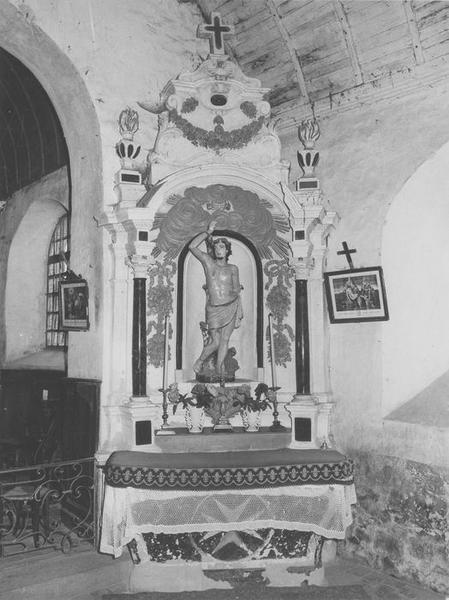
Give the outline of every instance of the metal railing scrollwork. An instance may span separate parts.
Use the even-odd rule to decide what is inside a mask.
[[[44,464],[0,471],[0,558],[47,548],[55,548],[67,553],[82,541],[95,542],[95,458]]]

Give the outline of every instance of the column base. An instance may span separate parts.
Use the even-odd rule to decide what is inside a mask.
[[[154,403],[147,397],[131,397],[129,402],[120,408],[122,423],[122,428],[125,438],[128,442],[128,449],[132,450],[149,451],[155,451],[155,446],[154,441],[156,430],[160,427],[162,419],[162,409],[160,405]]]
[[[334,403],[330,401],[328,394],[320,394],[316,395],[295,395],[290,403],[284,406],[291,416],[292,424],[292,437],[290,447],[299,448],[321,448],[326,449],[332,447],[332,437],[330,434],[330,418]]]

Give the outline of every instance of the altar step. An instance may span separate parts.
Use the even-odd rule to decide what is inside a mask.
[[[303,585],[314,585],[321,586],[325,585],[324,567],[316,568],[312,565],[302,566],[296,566],[290,561],[265,561],[264,565],[252,564],[236,566],[232,563],[218,567],[205,568],[199,564],[179,564],[175,565],[161,564],[152,564],[149,569],[147,563],[135,566],[130,578],[130,590],[135,593],[150,590],[156,592],[169,591],[173,594],[184,592],[203,592],[207,591],[212,595],[218,590],[230,590],[235,587],[251,584],[261,586],[298,588]]]
[[[132,594],[120,597],[119,594],[130,594],[129,582],[130,572],[134,568],[127,553],[119,559],[113,559],[109,556],[98,554],[92,547],[84,546],[67,555],[52,551],[12,557],[0,561],[1,578],[0,593],[0,600],[122,600],[134,600]],[[326,591],[327,586],[338,586],[343,591],[345,587],[358,585],[363,587],[370,600],[444,600],[445,596],[387,574],[377,569],[373,569],[357,561],[338,558],[325,566]],[[188,596],[183,592],[170,594],[145,594],[146,600],[161,600],[162,596],[171,600],[188,600]],[[251,588],[257,593],[253,596],[257,600],[263,600],[259,585],[250,583]],[[209,592],[208,600],[219,599],[219,594],[229,593],[225,591],[213,593]],[[241,596],[242,600],[251,600],[247,594]],[[316,594],[314,600],[321,600]],[[144,596],[140,593],[140,600],[143,600]],[[295,597],[300,600],[299,594]]]
[[[275,433],[268,427],[261,427],[257,433],[246,433],[242,427],[236,426],[231,432],[216,432],[210,427],[204,428],[202,434],[191,434],[184,428],[173,428],[174,435],[169,436],[155,435],[155,443],[164,453],[209,452],[226,452],[246,450],[272,450],[285,448],[289,446],[291,439],[291,429]]]
[[[102,595],[111,592],[117,593],[128,591],[130,574],[133,567],[130,559],[127,553],[118,559],[113,559],[109,556],[100,554],[90,545],[84,544],[73,549],[71,553],[67,554],[51,549],[0,559],[0,600],[83,600],[100,599]]]

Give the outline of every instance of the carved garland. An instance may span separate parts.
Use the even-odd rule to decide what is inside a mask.
[[[264,265],[264,272],[268,279],[265,288],[267,291],[276,279],[276,284],[272,286],[266,297],[266,303],[268,310],[273,315],[275,363],[286,367],[286,363],[292,361],[291,349],[294,333],[291,326],[283,322],[290,310],[291,306],[291,294],[289,289],[292,285],[290,279],[294,277],[295,271],[286,261],[270,260]],[[269,340],[269,332],[267,327],[266,335]]]
[[[165,322],[165,316],[173,313],[173,298],[174,288],[172,279],[176,272],[176,266],[174,262],[156,262],[149,270],[148,309],[147,314],[149,318],[147,324],[147,333],[148,363],[155,367],[162,367],[164,362]],[[173,331],[171,325],[169,327],[169,340],[173,335]]]
[[[174,109],[169,112],[169,121],[174,124],[193,145],[200,146],[213,150],[217,152],[221,149],[236,149],[241,148],[248,144],[251,140],[260,130],[264,122],[264,117],[260,116],[257,120],[245,125],[240,128],[229,131],[225,131],[223,127],[223,121],[221,117],[216,117],[214,121],[216,125],[214,129],[208,131],[202,128],[195,126],[181,116]]]

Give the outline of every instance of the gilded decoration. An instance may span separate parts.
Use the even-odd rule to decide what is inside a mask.
[[[278,234],[286,233],[289,229],[288,219],[282,215],[273,215],[271,211],[272,205],[267,201],[262,199],[256,194],[236,186],[216,184],[204,188],[192,187],[186,189],[183,196],[174,195],[166,201],[172,207],[167,213],[156,213],[153,229],[160,229],[153,252],[154,257],[164,253],[166,260],[174,260],[179,254],[184,246],[196,235],[206,230],[211,220],[217,221],[217,229],[232,231],[240,234],[252,242],[262,259],[272,259],[274,254],[285,259],[289,254],[289,243]]]
[[[287,261],[269,260],[264,267],[264,272],[267,277],[267,282],[264,289],[269,290],[266,297],[266,303],[268,310],[273,316],[273,325],[274,333],[273,337],[275,361],[277,365],[287,366],[286,362],[291,362],[292,358],[291,349],[294,338],[294,332],[291,326],[283,322],[286,318],[291,308],[291,289],[292,285],[291,280],[295,274],[294,269],[289,265]],[[266,339],[269,339],[269,332],[267,327]]]
[[[165,321],[165,316],[173,313],[173,299],[174,287],[172,279],[176,272],[176,265],[172,262],[166,261],[164,262],[157,262],[148,270],[149,282],[147,312],[147,341],[148,363],[155,367],[162,367],[164,363]],[[169,340],[173,335],[173,331],[171,325],[169,327]]]

